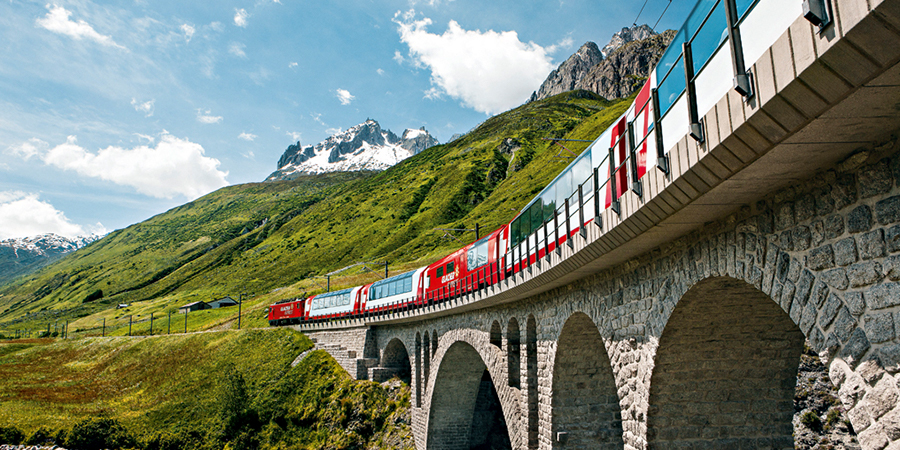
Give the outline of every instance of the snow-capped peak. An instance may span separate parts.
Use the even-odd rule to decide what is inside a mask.
[[[13,249],[17,256],[19,251],[25,251],[42,256],[49,256],[57,254],[67,253],[81,248],[103,237],[95,234],[88,236],[80,236],[73,238],[69,238],[51,233],[41,235],[23,238],[13,238],[4,240],[0,240],[0,247],[7,247]]]
[[[266,181],[288,180],[300,175],[316,174],[339,171],[384,170],[403,160],[421,151],[438,143],[424,128],[406,130],[402,139],[389,130],[383,130],[376,120],[368,119],[364,122],[333,135],[314,146],[303,147],[299,142],[288,147],[278,162],[278,170],[268,177]]]

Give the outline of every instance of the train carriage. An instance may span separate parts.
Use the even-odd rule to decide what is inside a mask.
[[[508,226],[503,226],[487,236],[456,251],[427,267],[425,273],[425,296],[424,301],[429,303],[440,301],[476,290],[481,287],[499,282],[505,275],[502,266],[503,256],[506,252],[508,236]]]
[[[402,308],[421,303],[424,286],[424,275],[426,266],[418,269],[377,281],[362,288],[360,309],[365,312],[376,313]]]
[[[361,287],[355,287],[346,289],[319,294],[309,298],[307,302],[307,313],[306,318],[310,320],[325,320],[338,318],[348,316],[359,310]]]

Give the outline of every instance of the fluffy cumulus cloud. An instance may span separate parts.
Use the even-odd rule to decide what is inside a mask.
[[[107,231],[100,222],[93,226],[84,226],[73,223],[60,211],[51,204],[40,199],[38,194],[15,191],[0,191],[0,239],[19,238],[49,233],[54,233],[62,236],[73,237],[95,233],[104,235]]]
[[[226,180],[228,173],[219,170],[220,161],[206,156],[201,145],[163,133],[155,147],[142,145],[129,149],[111,146],[94,153],[79,146],[75,137],[71,135],[66,142],[49,149],[35,152],[45,164],[61,169],[75,172],[82,176],[101,179],[120,185],[132,187],[142,194],[158,198],[173,198],[179,196],[193,199],[229,184]]]
[[[243,132],[239,134],[238,138],[247,141],[254,141],[256,137],[259,137],[256,135],[244,132]]]
[[[249,17],[249,13],[245,9],[241,8],[242,9],[235,9],[234,24],[240,27],[247,27],[247,18]]]
[[[52,32],[70,37],[76,40],[88,39],[104,46],[126,49],[118,44],[109,36],[100,34],[89,24],[83,20],[74,21],[69,19],[72,13],[61,6],[47,4],[49,11],[45,16],[36,20],[37,25]]]
[[[355,97],[349,91],[342,89],[338,89],[334,92],[336,92],[336,96],[339,100],[342,105],[349,105]]]
[[[415,12],[411,10],[405,13],[398,12],[393,19],[398,26],[401,41],[409,47],[408,58],[418,67],[430,70],[433,88],[426,93],[427,97],[434,98],[445,95],[460,100],[463,105],[487,114],[495,114],[522,104],[554,68],[548,52],[538,44],[521,42],[515,31],[497,32],[490,30],[485,32],[464,30],[456,21],[450,21],[446,31],[440,35],[427,32],[427,27],[433,23],[428,17],[415,21]],[[394,57],[399,63],[405,59],[398,52]]]

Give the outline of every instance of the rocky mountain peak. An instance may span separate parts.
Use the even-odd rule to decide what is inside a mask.
[[[594,66],[603,60],[603,56],[596,43],[588,41],[584,44],[572,55],[556,69],[550,73],[539,89],[539,90],[532,94],[531,101],[538,100],[575,89],[576,82],[584,77],[587,72]]]
[[[580,89],[591,91],[611,100],[629,95],[639,88],[657,62],[668,44],[674,36],[674,32],[656,33],[647,24],[623,28],[614,34],[607,45],[601,50],[592,42],[587,42],[548,76],[538,91],[532,94],[531,101],[543,99],[564,92]]]
[[[609,42],[601,51],[603,58],[607,58],[612,52],[630,42],[644,40],[657,34],[649,25],[645,24],[641,25],[634,25],[631,27],[624,27],[613,35]]]
[[[101,238],[99,235],[81,236],[70,238],[51,233],[30,237],[0,240],[0,284],[16,276],[36,270],[56,260],[66,254],[79,249]]]
[[[391,131],[382,129],[379,123],[371,118],[366,121],[335,134],[317,144],[304,147],[298,142],[289,146],[279,159],[277,170],[268,177],[266,181],[288,180],[298,176],[340,171],[383,170],[406,158],[438,144],[437,140],[428,133],[425,127],[405,130],[401,138]]]

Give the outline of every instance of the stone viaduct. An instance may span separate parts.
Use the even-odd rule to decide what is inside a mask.
[[[412,392],[414,436],[419,449],[513,448],[524,449],[792,448],[792,401],[800,356],[805,341],[823,358],[863,449],[900,449],[900,147],[900,0],[831,0],[832,23],[821,29],[798,16],[749,68],[755,94],[748,99],[731,89],[701,117],[706,139],[699,143],[687,135],[668,151],[671,172],[654,171],[642,179],[643,197],[630,190],[623,196],[621,212],[603,211],[602,226],[588,226],[586,235],[499,284],[443,304],[380,318],[298,326],[331,350],[354,377],[380,380],[395,373],[409,380]]]

